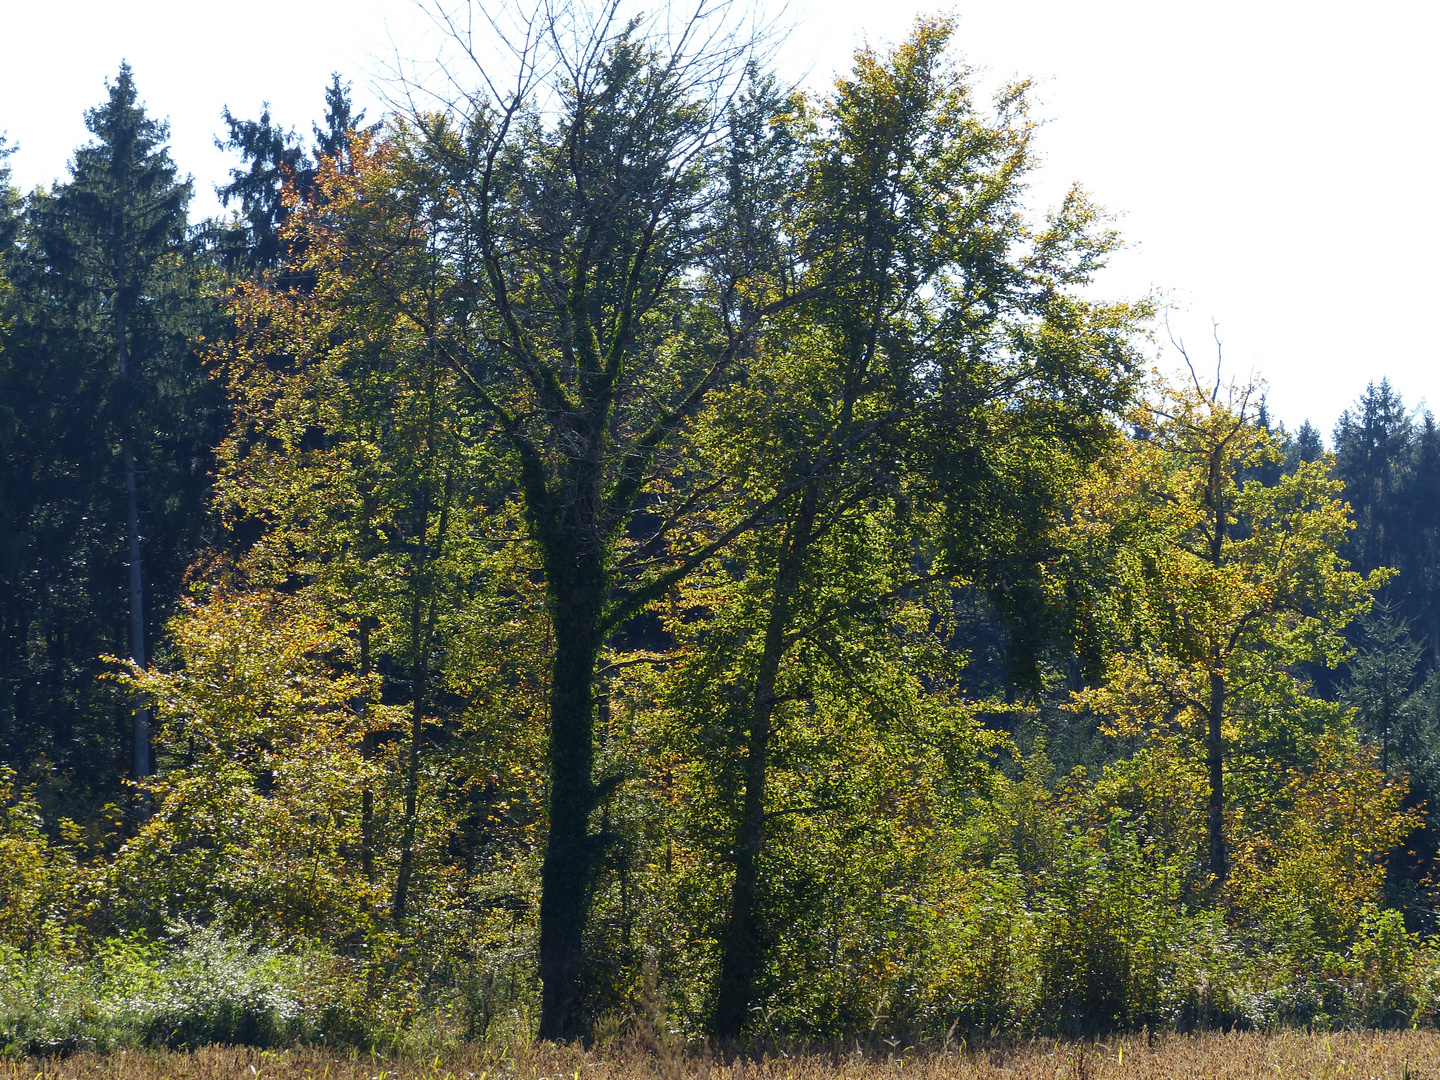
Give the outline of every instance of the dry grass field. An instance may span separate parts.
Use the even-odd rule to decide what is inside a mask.
[[[503,1054],[481,1049],[429,1060],[385,1058],[309,1049],[278,1051],[214,1047],[190,1053],[127,1053],[106,1057],[81,1054],[54,1060],[27,1059],[0,1061],[0,1080],[67,1080],[92,1077],[125,1080],[461,1080],[972,1080],[1255,1080],[1275,1077],[1440,1080],[1440,1031],[1339,1033],[1320,1036],[1291,1031],[1271,1035],[1247,1033],[1121,1038],[1091,1042],[1036,1042],[943,1053],[900,1051],[882,1056],[810,1053],[728,1061],[711,1055],[684,1056],[633,1050],[596,1054],[538,1045]]]

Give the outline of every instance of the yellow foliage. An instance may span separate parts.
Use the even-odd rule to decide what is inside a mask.
[[[1298,931],[1327,948],[1339,949],[1353,940],[1367,906],[1378,903],[1384,878],[1384,857],[1418,825],[1418,813],[1402,808],[1406,787],[1403,781],[1388,781],[1377,765],[1374,747],[1329,733],[1316,745],[1314,763],[1291,769],[1273,805],[1238,808],[1233,870],[1226,891],[1233,919],[1266,922],[1292,939]]]
[[[14,770],[0,764],[0,944],[24,950],[46,943],[59,928],[80,873],[71,851],[51,841],[43,832],[40,811],[32,792],[18,787]]]
[[[275,925],[306,934],[337,936],[367,927],[380,899],[365,879],[349,871],[347,855],[357,849],[361,789],[377,768],[361,754],[361,736],[367,723],[377,723],[385,711],[372,703],[374,683],[342,668],[347,629],[306,598],[263,591],[239,594],[217,590],[202,602],[191,601],[171,626],[182,667],[172,672],[130,669],[123,679],[154,703],[167,758],[161,778],[149,785],[155,813],[121,850],[110,871],[111,901],[134,922],[155,924],[186,912],[224,906],[243,922]]]

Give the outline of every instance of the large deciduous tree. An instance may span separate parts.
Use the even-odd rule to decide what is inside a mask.
[[[812,111],[751,95],[736,116],[759,113],[775,131],[764,143],[751,137],[730,150],[732,169],[784,155],[800,182],[791,229],[804,255],[798,303],[771,318],[743,363],[745,381],[717,397],[698,432],[740,490],[776,501],[761,530],[763,558],[746,565],[747,588],[767,582],[751,657],[729,676],[746,686],[746,715],[738,734],[742,774],[731,854],[734,874],[722,942],[714,1031],[736,1037],[751,1017],[766,935],[759,896],[772,803],[766,789],[779,706],[795,695],[778,690],[794,650],[849,623],[866,621],[921,583],[964,580],[1001,595],[1011,590],[1014,567],[1043,558],[1045,530],[1078,459],[1106,444],[1115,408],[1125,400],[1132,328],[1143,307],[1087,303],[1077,295],[1116,238],[1075,190],[1045,227],[1032,231],[1020,203],[1032,161],[1023,87],[1006,88],[990,113],[975,98],[967,71],[948,55],[951,25],[922,21],[906,41],[888,52],[862,51],[831,97]],[[877,559],[888,568],[870,578],[860,569]],[[807,482],[786,493],[797,475]]]
[[[907,467],[957,473],[930,491],[963,519],[977,490],[954,466],[1014,425],[1012,402],[1029,393],[1054,405],[1043,441],[1060,444],[1073,417],[1100,418],[1121,394],[1133,308],[1090,308],[1070,295],[1111,242],[1078,194],[1033,238],[1019,213],[1020,178],[1030,162],[1021,90],[1007,91],[993,120],[982,119],[961,72],[943,58],[949,28],[927,24],[890,59],[862,53],[855,74],[820,111],[776,92],[751,63],[752,45],[704,7],[663,34],[661,22],[621,21],[613,4],[592,17],[569,7],[525,23],[514,86],[465,97],[443,112],[418,115],[394,133],[395,158],[371,191],[327,207],[361,267],[447,362],[514,466],[519,499],[542,565],[552,637],[548,727],[549,802],[540,914],[541,1034],[567,1038],[582,1032],[583,937],[593,873],[610,838],[591,829],[592,813],[625,774],[594,777],[597,672],[608,642],[698,567],[756,528],[786,535],[775,597],[778,645],[809,548],[847,504],[886,490]],[[733,471],[696,444],[697,424],[728,392],[756,390],[769,435],[743,434],[750,470]],[[763,737],[770,679],[762,673],[755,698],[756,729]],[[410,288],[417,262],[436,265],[429,292]],[[726,985],[748,984],[739,951]]]

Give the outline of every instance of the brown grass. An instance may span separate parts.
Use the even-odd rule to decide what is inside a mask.
[[[313,1049],[277,1051],[214,1047],[192,1052],[129,1052],[106,1057],[82,1054],[55,1060],[0,1060],[0,1080],[64,1080],[93,1077],[120,1080],[480,1080],[968,1080],[1248,1080],[1252,1078],[1336,1078],[1440,1080],[1440,1032],[1428,1031],[1315,1035],[1292,1031],[1271,1035],[1245,1033],[1121,1038],[1091,1042],[1034,1042],[1002,1047],[925,1054],[901,1049],[887,1055],[801,1054],[726,1061],[707,1054],[678,1057],[633,1049],[594,1054],[540,1044],[506,1053],[479,1048],[431,1060],[397,1059]]]

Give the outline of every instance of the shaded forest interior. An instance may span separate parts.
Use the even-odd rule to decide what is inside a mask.
[[[1025,84],[982,101],[944,20],[924,20],[896,47],[865,51],[825,95],[789,92],[705,9],[669,37],[651,23],[576,19],[566,8],[517,52],[517,78],[423,113],[366,118],[337,74],[311,138],[225,112],[223,142],[237,157],[220,219],[190,220],[190,190],[125,65],[93,111],[67,179],[23,195],[0,174],[0,1046],[23,1052],[309,1041],[388,1049],[499,1037],[742,1043],[1205,1028],[1432,1024],[1440,1010],[1435,875],[1440,834],[1440,430],[1383,381],[1366,386],[1329,435],[1272,424],[1261,387],[1197,370],[1169,382],[1152,371],[1153,303],[1104,298],[1094,279],[1121,239],[1079,187],[1046,215],[1025,202],[1035,155]]]

